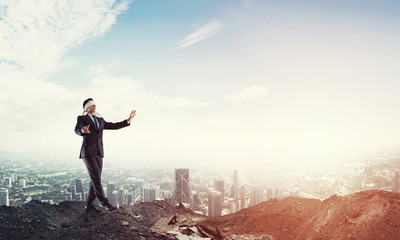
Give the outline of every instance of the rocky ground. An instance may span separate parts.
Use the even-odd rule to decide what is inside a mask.
[[[242,210],[236,213],[220,217],[208,217],[197,214],[192,211],[181,206],[172,206],[162,201],[158,201],[136,204],[132,206],[124,206],[112,212],[91,213],[85,214],[84,209],[84,202],[63,202],[57,205],[50,205],[36,201],[32,201],[20,207],[0,207],[0,239],[151,239],[268,239],[385,239],[400,239],[400,194],[383,191],[366,191],[343,196],[333,196],[323,201],[293,197],[281,199],[271,199],[253,207]]]
[[[230,236],[241,234],[250,234],[254,236],[265,236],[267,233],[271,239],[294,239],[298,240],[305,239],[345,239],[396,240],[400,239],[400,194],[384,191],[365,191],[343,196],[333,196],[323,201],[293,197],[286,198],[278,200],[272,199],[250,208],[242,210],[234,214],[220,217],[208,218],[201,223],[208,227],[217,226],[221,230],[221,234],[227,239],[235,239]]]

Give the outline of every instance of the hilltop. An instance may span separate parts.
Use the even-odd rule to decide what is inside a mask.
[[[294,197],[290,197],[282,199],[273,199],[229,215],[218,217],[205,217],[181,206],[173,206],[161,201],[139,203],[132,206],[124,206],[113,212],[91,213],[85,214],[84,209],[85,202],[63,202],[57,205],[52,205],[36,201],[32,201],[20,207],[0,207],[0,239],[203,239],[314,239],[400,239],[400,193],[373,190],[355,193],[344,196],[332,196],[324,201]]]

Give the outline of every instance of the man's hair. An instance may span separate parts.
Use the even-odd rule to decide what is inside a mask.
[[[87,102],[92,101],[94,100],[91,98],[86,99],[83,103],[83,109],[84,107],[85,106]]]

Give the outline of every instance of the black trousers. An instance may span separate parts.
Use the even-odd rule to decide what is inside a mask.
[[[103,159],[98,155],[96,156],[85,157],[83,160],[85,164],[89,174],[91,180],[90,182],[88,195],[87,200],[87,204],[92,204],[92,203],[95,199],[97,197],[102,205],[108,204],[108,200],[105,196],[103,188],[101,182],[101,175],[103,164]]]

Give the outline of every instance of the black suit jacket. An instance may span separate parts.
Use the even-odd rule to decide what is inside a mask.
[[[124,127],[129,126],[129,123],[125,120],[120,122],[114,123],[107,122],[102,118],[95,118],[98,120],[98,124],[99,128],[96,131],[95,124],[88,114],[84,116],[78,116],[77,121],[75,128],[75,133],[83,137],[83,141],[81,149],[79,158],[84,159],[82,158],[93,156],[97,154],[104,158],[103,142],[102,137],[103,133],[103,129],[120,129]],[[83,127],[89,125],[89,129],[90,133],[82,133],[81,130]]]

